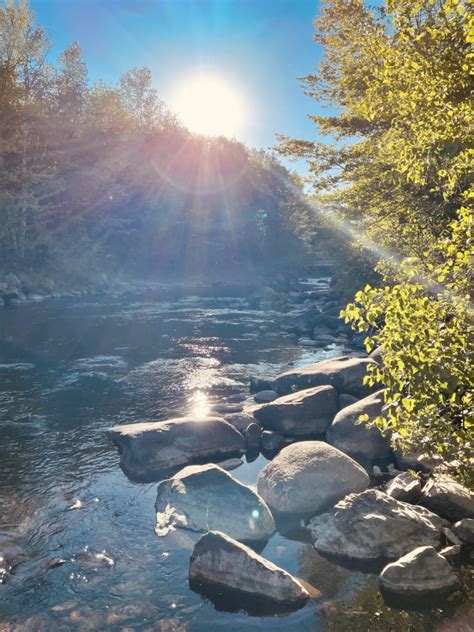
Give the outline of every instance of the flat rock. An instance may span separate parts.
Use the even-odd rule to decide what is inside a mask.
[[[280,396],[275,391],[271,390],[265,390],[257,392],[254,396],[254,399],[256,403],[266,403],[271,402],[278,398]]]
[[[365,422],[359,422],[360,416],[364,414],[368,415],[368,422],[372,421],[381,414],[384,403],[383,390],[379,390],[338,412],[327,432],[326,438],[329,443],[352,457],[370,461],[389,458],[392,453],[389,435],[383,436],[377,427],[368,427]]]
[[[206,532],[212,530],[219,530],[238,540],[251,541],[259,541],[267,539],[275,532],[275,524],[269,508],[260,496],[249,487],[240,482],[222,468],[214,464],[187,466],[174,476],[159,483],[155,505],[156,515],[156,534],[165,535],[178,527],[199,532]]]
[[[153,480],[160,472],[198,460],[215,458],[222,460],[227,457],[239,455],[245,452],[245,441],[242,435],[230,424],[218,417],[182,417],[160,422],[150,421],[113,427],[108,430],[108,434],[119,449],[121,467],[129,477],[139,481]]]
[[[445,474],[434,474],[426,484],[423,489],[419,503],[434,512],[451,520],[460,520],[466,518],[474,518],[474,494],[466,487],[457,482],[455,479]]]
[[[302,584],[287,572],[256,553],[251,549],[226,535],[217,531],[211,531],[202,537],[196,544],[190,559],[189,574],[189,582],[201,582],[235,590],[242,594],[273,601],[279,604],[301,607],[308,601],[309,594]]]
[[[280,433],[284,435],[303,436],[325,433],[337,411],[337,392],[333,386],[319,386],[280,397],[275,401],[256,408],[253,413],[255,418],[266,428]]]
[[[388,592],[404,596],[432,596],[449,593],[458,588],[458,580],[452,568],[443,555],[439,554],[433,546],[419,546],[396,561],[386,566],[380,575],[379,579],[382,589]]]
[[[349,457],[330,445],[319,441],[306,441],[293,444],[282,449],[276,457],[263,468],[258,477],[257,489],[269,506],[281,513],[313,514],[326,509],[351,492],[360,492],[368,487],[369,477],[363,468]]]
[[[399,501],[378,490],[370,489],[358,494],[350,494],[338,503],[331,512],[313,518],[307,526],[315,542],[315,548],[319,551],[332,555],[362,560],[383,558],[395,559],[411,551],[419,546],[439,546],[443,528],[447,525],[446,521],[424,508]]]
[[[368,365],[375,364],[373,360],[365,358],[353,358],[346,356],[336,358],[319,361],[297,369],[293,369],[277,376],[273,383],[273,389],[280,394],[287,394],[295,391],[317,386],[328,385],[334,386],[339,393],[347,393],[359,397],[369,394],[371,389],[362,382],[366,374]]]
[[[421,494],[421,483],[419,478],[406,472],[403,472],[399,474],[388,483],[385,490],[386,494],[398,500],[409,503],[417,503]]]
[[[462,542],[470,544],[474,544],[474,518],[465,518],[455,523],[452,527],[453,532]]]

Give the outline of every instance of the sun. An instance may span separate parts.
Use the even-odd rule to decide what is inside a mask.
[[[238,137],[242,132],[245,116],[245,110],[243,101],[237,89],[224,79],[210,74],[198,74],[182,82],[177,88],[170,104],[172,109],[187,128],[192,132],[212,136]]]

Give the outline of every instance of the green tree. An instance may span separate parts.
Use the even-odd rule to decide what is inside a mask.
[[[382,9],[371,9],[361,0],[329,0],[323,4],[320,17],[316,21],[316,40],[324,46],[325,56],[317,71],[303,79],[304,89],[309,95],[336,108],[333,115],[312,117],[321,132],[332,137],[329,143],[281,139],[280,152],[308,159],[316,198],[337,219],[360,248],[376,256],[384,285],[375,289],[368,284],[343,314],[361,331],[368,331],[367,348],[381,344],[385,365],[367,378],[379,381],[385,386],[386,414],[378,423],[393,430],[396,443],[440,453],[456,465],[460,474],[467,474],[472,453],[472,425],[469,419],[473,379],[469,356],[472,352],[472,320],[469,265],[471,216],[469,208],[469,170],[472,157],[469,65],[472,60],[472,16],[465,0],[388,0]]]

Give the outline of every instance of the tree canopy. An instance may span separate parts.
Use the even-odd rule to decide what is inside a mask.
[[[315,23],[315,39],[324,47],[325,57],[315,72],[302,79],[305,93],[333,107],[330,115],[312,117],[320,132],[329,136],[328,143],[281,138],[280,152],[309,160],[315,202],[329,218],[337,219],[361,251],[376,259],[382,282],[377,288],[367,284],[343,314],[358,330],[367,332],[366,348],[382,347],[383,365],[367,378],[371,382],[385,385],[386,412],[376,423],[394,432],[394,442],[405,449],[419,449],[442,454],[457,472],[467,476],[472,464],[472,396],[474,381],[472,366],[471,239],[472,220],[469,176],[473,150],[471,136],[472,118],[470,68],[472,60],[472,14],[464,0],[388,0],[384,8],[371,8],[361,0],[326,0]]]

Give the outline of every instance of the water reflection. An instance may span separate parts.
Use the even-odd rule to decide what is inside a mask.
[[[196,390],[191,396],[189,400],[189,412],[190,416],[194,416],[198,418],[203,418],[209,415],[211,411],[211,405],[209,401],[209,398],[207,393],[201,390]]]

